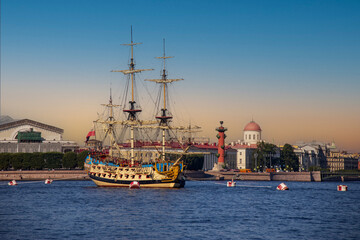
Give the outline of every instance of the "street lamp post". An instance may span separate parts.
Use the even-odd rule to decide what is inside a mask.
[[[266,157],[267,159],[267,154],[263,154],[264,158],[264,160],[263,165],[264,165],[262,169],[263,173],[265,171],[267,167],[267,162],[266,164],[267,160]]]
[[[274,154],[270,153],[267,153],[269,154],[264,154],[265,158],[265,165],[267,168],[266,159],[268,156],[269,158],[269,164],[270,162],[269,168],[272,168],[272,155]]]
[[[257,160],[258,154],[256,153],[254,154],[255,160],[255,169],[257,173]]]

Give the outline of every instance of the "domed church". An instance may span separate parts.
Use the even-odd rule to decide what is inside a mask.
[[[247,124],[244,129],[244,137],[243,139],[246,144],[257,144],[257,142],[261,141],[261,132],[262,130],[260,126],[253,120]]]

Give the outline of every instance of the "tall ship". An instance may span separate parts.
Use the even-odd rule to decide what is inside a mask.
[[[157,58],[163,60],[163,67],[160,79],[145,79],[145,81],[153,82],[159,85],[160,89],[158,97],[161,107],[159,106],[154,118],[150,120],[140,120],[139,115],[142,111],[141,107],[137,104],[136,99],[135,77],[140,72],[154,70],[152,69],[135,69],[134,56],[134,46],[142,43],[134,43],[132,37],[132,30],[131,33],[131,43],[122,45],[130,46],[131,51],[131,55],[129,63],[129,69],[123,70],[114,70],[111,72],[120,72],[127,76],[128,81],[127,90],[125,96],[129,96],[122,109],[126,119],[120,120],[115,118],[114,109],[122,107],[113,103],[111,89],[109,103],[103,105],[107,110],[107,117],[96,120],[93,124],[100,124],[104,134],[104,139],[107,138],[109,143],[107,150],[101,146],[90,152],[89,156],[85,159],[85,168],[92,181],[99,187],[129,187],[135,182],[143,188],[181,188],[185,186],[184,165],[182,158],[185,152],[189,149],[189,145],[182,143],[176,143],[176,137],[170,138],[170,133],[174,133],[178,130],[184,130],[184,127],[174,127],[170,125],[173,117],[168,109],[167,103],[168,97],[168,84],[174,82],[179,81],[184,79],[170,79],[167,77],[166,64],[166,60],[173,57],[165,56],[165,39],[164,42],[164,51],[163,56]],[[139,141],[139,131],[145,131],[145,136],[156,133],[158,137],[156,141]],[[169,140],[176,145],[178,150],[169,155]],[[120,139],[126,137],[127,141]]]

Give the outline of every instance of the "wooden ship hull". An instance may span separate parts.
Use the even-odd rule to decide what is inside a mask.
[[[141,188],[181,188],[185,186],[185,179],[183,175],[183,165],[169,162],[165,163],[159,163],[147,165],[132,166],[122,166],[113,164],[109,165],[103,162],[95,161],[90,157],[88,157],[85,163],[85,167],[91,180],[99,187],[129,187],[132,182],[137,181],[140,185]]]

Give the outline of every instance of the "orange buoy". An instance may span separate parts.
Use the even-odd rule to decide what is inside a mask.
[[[347,187],[348,189],[347,185],[338,185],[337,188],[338,191],[347,191]]]
[[[134,181],[130,183],[129,188],[130,189],[140,189],[140,185],[138,181]]]
[[[285,183],[282,183],[278,185],[276,189],[279,190],[289,190],[289,189]]]
[[[8,185],[11,186],[17,185],[17,184],[16,180],[13,180],[9,182]]]

